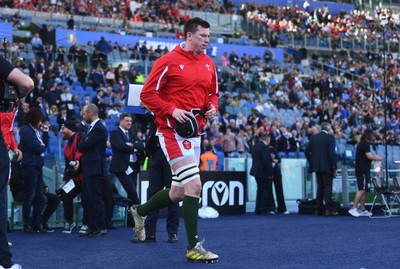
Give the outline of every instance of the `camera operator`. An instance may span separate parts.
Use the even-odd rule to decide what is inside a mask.
[[[12,255],[9,250],[8,241],[6,237],[7,221],[7,186],[9,174],[10,162],[6,145],[2,133],[0,135],[0,265],[6,268],[16,269],[21,268],[21,266],[13,263],[11,259]],[[33,88],[33,81],[29,77],[25,75],[18,69],[14,67],[0,55],[0,79],[17,85],[17,94],[19,98],[25,97]],[[0,94],[0,102],[4,102],[5,100],[4,96]]]

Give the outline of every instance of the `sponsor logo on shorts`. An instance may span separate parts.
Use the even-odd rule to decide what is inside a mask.
[[[188,140],[184,140],[182,143],[182,144],[184,148],[184,149],[188,150],[191,149],[192,146],[190,141]]]

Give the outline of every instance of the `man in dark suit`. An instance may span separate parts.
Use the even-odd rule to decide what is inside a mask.
[[[140,204],[136,190],[137,176],[140,170],[140,165],[136,153],[144,150],[144,143],[134,134],[130,132],[133,120],[131,114],[124,113],[119,116],[119,127],[110,133],[110,141],[113,153],[109,171],[116,175],[116,176],[127,193],[129,199],[135,204]]]
[[[32,58],[34,59],[31,59],[31,63],[28,65],[29,73],[29,77],[32,79],[34,79],[36,75],[37,71],[36,60],[36,58]]]
[[[269,148],[270,139],[270,135],[263,135],[258,143],[253,147],[252,154],[252,166],[250,171],[250,175],[254,176],[256,180],[257,186],[256,204],[254,213],[258,215],[263,214],[267,214],[272,212],[272,208],[267,208],[267,201],[268,195],[272,195],[272,185],[273,173],[272,160]]]
[[[89,236],[100,236],[102,237],[107,235],[106,224],[106,213],[105,204],[103,200],[103,192],[108,189],[109,182],[107,178],[106,159],[107,130],[98,117],[98,108],[93,104],[89,104],[84,107],[82,111],[82,118],[89,125],[84,138],[78,145],[78,150],[83,153],[81,159],[81,163],[84,175],[85,176],[84,183],[88,191],[87,195],[90,211],[90,228]]]
[[[335,149],[335,140],[332,134],[332,129],[330,124],[324,121],[321,125],[321,132],[310,137],[310,141],[305,150],[305,154],[310,166],[310,172],[316,172],[317,182],[316,215],[322,214],[323,206],[323,200],[325,200],[325,215],[330,216],[338,215],[333,211],[332,192],[333,177],[335,176],[337,167]]]

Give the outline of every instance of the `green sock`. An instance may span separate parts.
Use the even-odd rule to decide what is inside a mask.
[[[198,218],[199,198],[196,197],[186,196],[185,196],[183,200],[182,209],[182,215],[185,226],[188,241],[188,245],[187,249],[191,249],[195,247],[195,246],[198,241],[197,229],[198,223]]]
[[[137,210],[138,214],[142,216],[147,216],[151,211],[162,208],[167,207],[172,204],[174,204],[172,200],[170,199],[169,194],[170,189],[168,188],[162,190],[158,192],[153,196],[145,203],[139,206]]]

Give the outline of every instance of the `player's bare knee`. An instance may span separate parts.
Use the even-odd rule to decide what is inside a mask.
[[[171,189],[170,194],[170,198],[174,203],[178,203],[183,200],[184,196],[185,193],[183,188],[179,187],[177,188]]]

